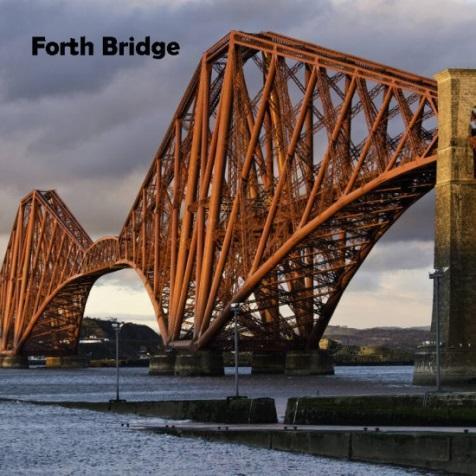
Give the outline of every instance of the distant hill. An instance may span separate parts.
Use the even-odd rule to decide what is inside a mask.
[[[430,339],[430,327],[412,327],[408,328],[392,327],[379,327],[364,329],[359,329],[343,326],[328,326],[324,336],[331,341],[329,349],[338,363],[394,361],[412,361],[415,352],[421,343]],[[112,327],[112,320],[84,317],[81,328],[79,353],[88,357],[93,360],[110,359],[115,358],[115,333]],[[136,360],[156,354],[164,346],[161,337],[147,325],[141,325],[130,323],[125,323],[120,330],[120,359]]]
[[[82,323],[80,337],[79,353],[93,359],[107,359],[115,357],[115,332],[112,326],[113,321],[109,320],[85,317]],[[136,359],[143,358],[156,353],[163,345],[160,335],[146,325],[141,325],[130,323],[124,323],[120,330],[119,338],[120,342],[120,355],[121,359]]]
[[[413,354],[422,342],[430,340],[430,327],[412,327],[408,328],[392,327],[379,327],[364,329],[359,329],[342,326],[329,326],[326,331],[324,337],[338,343],[340,347],[379,347],[401,352]]]

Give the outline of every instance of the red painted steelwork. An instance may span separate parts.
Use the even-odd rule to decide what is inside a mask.
[[[172,120],[119,236],[102,238],[94,244],[54,192],[31,192],[20,205],[1,273],[0,302],[1,354],[31,353],[66,354],[75,352],[84,308],[91,287],[99,276],[129,266],[138,272],[151,298],[163,339],[170,346],[192,348],[225,348],[231,340],[230,307],[233,302],[242,302],[240,321],[243,350],[281,350],[316,347],[348,283],[376,242],[405,210],[435,186],[437,93],[433,80],[272,33],[250,34],[233,31],[204,54]]]

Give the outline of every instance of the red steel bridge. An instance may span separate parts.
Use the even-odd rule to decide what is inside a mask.
[[[0,355],[34,354],[63,355],[76,353],[81,322],[89,291],[100,276],[126,267],[135,269],[151,299],[163,340],[168,346],[193,350],[226,348],[232,337],[230,326],[232,303],[241,303],[239,321],[243,350],[315,349],[349,282],[377,241],[411,205],[435,185],[437,134],[436,124],[437,106],[436,83],[430,79],[273,33],[251,34],[233,31],[205,52],[179,104],[119,235],[93,241],[54,191],[33,191],[21,200],[0,274]]]

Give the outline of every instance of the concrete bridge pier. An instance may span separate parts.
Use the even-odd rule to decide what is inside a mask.
[[[253,352],[252,357],[252,374],[279,374],[284,373],[285,363],[285,353],[281,352]]]
[[[178,376],[217,376],[224,375],[224,369],[223,356],[222,352],[207,350],[201,350],[203,351],[191,352],[178,352],[176,356],[174,368],[174,374]]]
[[[149,375],[174,375],[176,358],[176,351],[163,351],[150,358],[149,363]]]
[[[311,353],[311,368],[310,375],[334,375],[335,372],[333,359],[327,351],[322,350],[318,350]]]
[[[294,376],[317,375],[334,375],[334,368],[332,359],[326,351],[320,350],[315,350],[313,351],[291,351],[287,352],[286,356],[285,371],[286,375]]]
[[[6,356],[0,356],[0,362],[1,368],[6,369],[26,369],[29,367],[28,362],[28,357],[25,355],[10,355]]]
[[[476,350],[461,347],[460,349],[452,348],[442,349],[440,355],[441,362],[440,371],[441,382],[454,385],[471,383],[476,384]],[[421,347],[415,357],[415,365],[413,379],[413,383],[417,385],[436,385],[436,358],[434,345]]]
[[[474,148],[476,133],[476,69],[448,69],[436,75],[438,86],[438,143],[436,199],[435,248],[435,268],[449,268],[439,280],[439,293],[434,295],[432,327],[433,342],[436,334],[436,316],[439,315],[441,366],[441,382],[454,384],[476,381],[476,153]],[[435,380],[435,343],[417,353],[414,375],[414,384],[433,384]]]
[[[76,355],[71,355],[69,356],[50,356],[46,357],[45,364],[46,368],[55,369],[72,369],[87,368],[89,364],[88,358],[82,356]]]

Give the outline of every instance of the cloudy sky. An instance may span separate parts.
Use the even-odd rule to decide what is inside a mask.
[[[209,0],[52,1],[48,0],[0,0],[0,256],[3,256],[19,199],[33,189],[56,189],[92,237],[118,233],[164,132],[202,52],[231,29],[251,32],[274,31],[428,76],[447,67],[476,67],[474,28],[476,24],[476,2],[472,0],[396,0],[249,0],[231,1]],[[433,197],[429,195],[408,212],[376,247],[351,284],[334,317],[332,323],[360,327],[383,325],[427,325],[430,321],[431,288],[427,272],[432,267]],[[130,36],[140,39],[147,35],[161,41],[179,41],[181,54],[160,61],[145,57],[50,57],[31,55],[31,37],[39,35],[58,41],[83,35],[94,41],[109,35],[125,40]],[[87,315],[114,316],[154,325],[150,301],[132,271],[122,271],[101,279],[93,289],[87,308]]]

